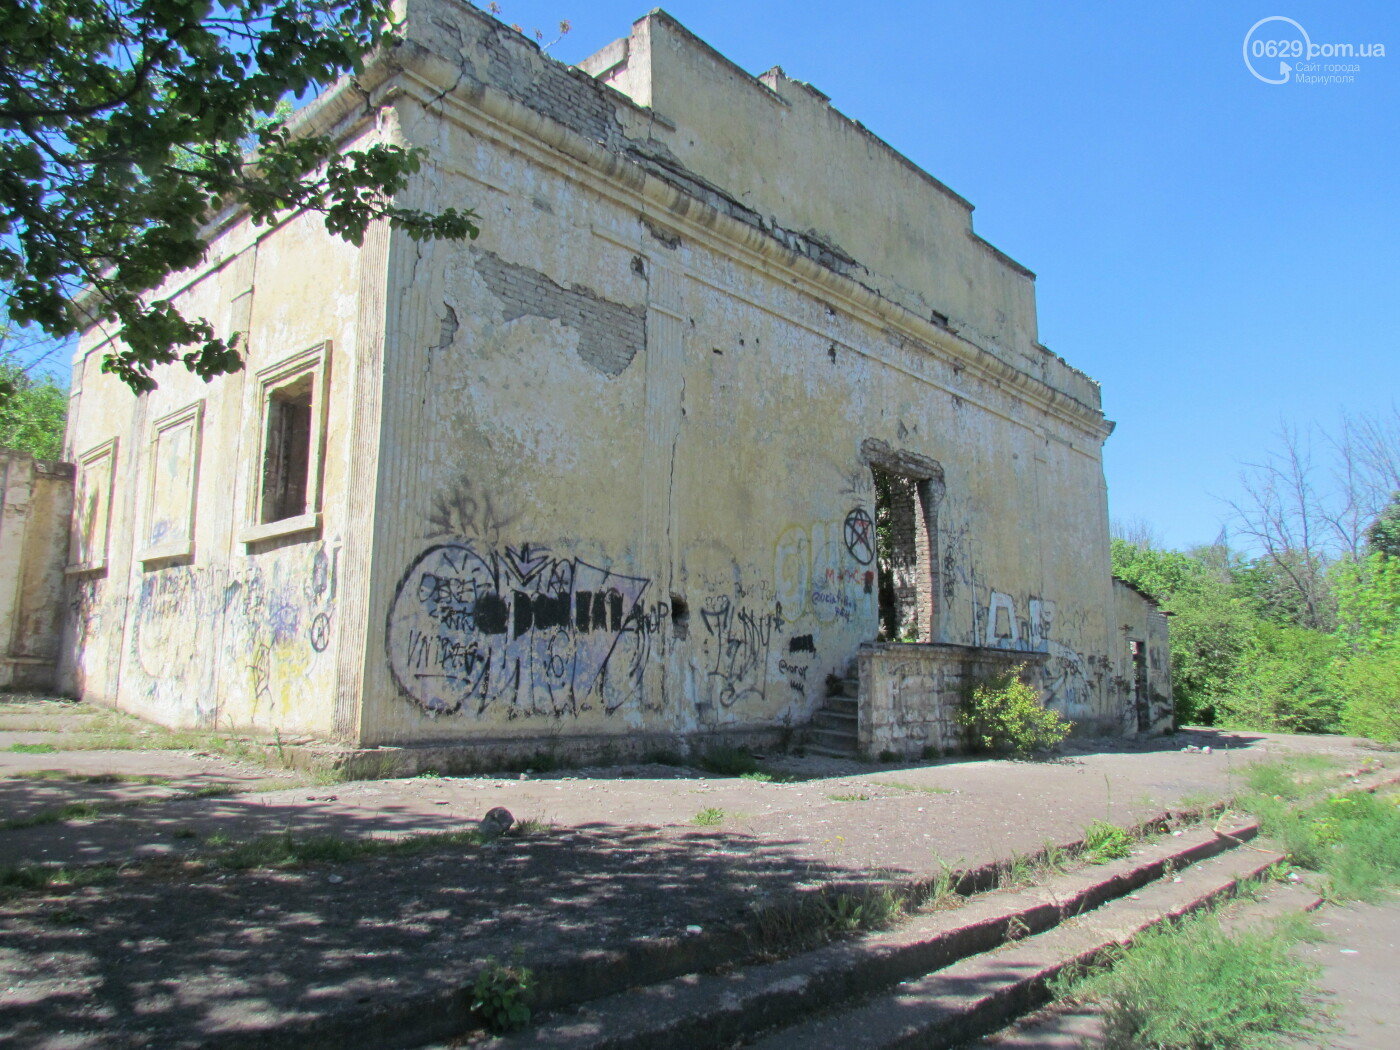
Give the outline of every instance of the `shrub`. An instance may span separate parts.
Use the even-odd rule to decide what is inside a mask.
[[[701,756],[699,764],[703,770],[720,776],[738,776],[759,771],[758,761],[747,749],[721,745],[710,749]]]
[[[1319,733],[1337,731],[1342,707],[1335,690],[1333,665],[1342,653],[1342,644],[1332,636],[1303,628],[1260,623],[1255,647],[1244,655],[1238,676],[1217,697],[1217,721],[1231,727],[1287,732]]]
[[[1336,670],[1336,687],[1343,704],[1342,723],[1347,732],[1391,744],[1400,742],[1400,647],[1381,651],[1357,653],[1341,664]]]
[[[965,692],[957,720],[966,733],[969,749],[973,751],[1008,751],[1020,755],[1055,746],[1069,734],[1073,725],[1058,713],[1043,707],[1036,689],[1021,679],[1026,665],[1020,664],[977,683]]]

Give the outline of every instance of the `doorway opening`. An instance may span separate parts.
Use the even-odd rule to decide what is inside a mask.
[[[885,641],[929,642],[934,640],[937,600],[932,489],[929,479],[911,476],[871,463],[876,507],[875,520],[879,623],[878,640]]]
[[[1133,668],[1134,698],[1139,732],[1149,732],[1151,725],[1148,691],[1148,673],[1146,647],[1144,642],[1139,640],[1130,640],[1130,646]]]

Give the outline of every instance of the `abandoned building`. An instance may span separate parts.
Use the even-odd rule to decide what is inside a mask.
[[[301,119],[355,147],[386,140],[430,149],[405,204],[476,209],[482,233],[477,241],[422,243],[379,225],[359,248],[328,235],[317,215],[295,215],[267,228],[225,213],[206,260],[159,292],[245,341],[246,369],[207,384],[175,367],[158,373],[159,390],[137,397],[100,369],[108,334],[90,330],[75,353],[68,457],[77,467],[58,687],[170,725],[259,730],[350,745],[624,756],[719,739],[764,746],[783,741],[915,756],[958,746],[952,712],[967,678],[1023,663],[1049,703],[1089,733],[1158,731],[1172,722],[1165,619],[1145,598],[1111,580],[1099,386],[1037,342],[1034,275],[972,232],[971,205],[780,68],[752,77],[658,10],[576,68],[555,61],[523,36],[458,0],[406,0],[404,42],[351,85],[330,89]]]

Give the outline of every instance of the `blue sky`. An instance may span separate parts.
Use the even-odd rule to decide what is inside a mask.
[[[823,0],[667,0],[668,11],[731,59],[755,74],[775,65],[829,94],[833,103],[974,203],[977,232],[1037,273],[1042,342],[1102,383],[1105,413],[1119,423],[1105,450],[1112,516],[1149,522],[1170,547],[1208,542],[1218,534],[1243,463],[1265,456],[1281,423],[1335,427],[1341,413],[1383,413],[1400,399],[1400,4],[1389,2],[1013,2],[834,3]],[[1355,83],[1265,85],[1247,70],[1241,53],[1251,25],[1272,15],[1287,15],[1320,43],[1385,44],[1387,57],[1359,60]],[[561,17],[574,26],[551,54],[572,63],[627,32],[648,0],[501,0],[501,19],[554,36]]]
[[[668,0],[666,10],[731,59],[755,74],[775,65],[825,91],[836,105],[974,203],[977,231],[1038,274],[1041,341],[1102,383],[1105,412],[1119,423],[1105,450],[1112,516],[1148,521],[1172,547],[1213,540],[1237,491],[1241,464],[1266,454],[1281,421],[1334,427],[1341,413],[1382,413],[1400,397],[1400,3],[1224,3],[888,3]],[[1304,27],[1313,43],[1385,44],[1386,58],[1360,59],[1353,84],[1263,84],[1246,69],[1241,50],[1253,23],[1282,14]],[[626,32],[644,8],[621,0],[502,0],[501,19],[551,32],[561,17],[574,28],[550,53],[573,62]]]

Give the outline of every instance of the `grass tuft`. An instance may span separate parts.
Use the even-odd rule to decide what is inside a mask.
[[[933,785],[925,785],[905,781],[883,780],[873,782],[877,786],[913,793],[932,794],[953,794],[952,789]]]
[[[1085,831],[1082,856],[1091,863],[1103,863],[1109,860],[1127,857],[1131,854],[1132,839],[1128,832],[1119,826],[1104,821],[1096,820],[1088,825]]]
[[[8,751],[13,753],[28,754],[47,754],[56,753],[59,749],[52,744],[44,743],[16,743],[9,746]]]
[[[241,842],[232,842],[217,833],[204,840],[213,850],[208,861],[215,866],[227,869],[274,868],[292,868],[321,863],[341,863],[374,857],[415,855],[443,847],[481,845],[483,838],[477,830],[456,832],[432,833],[393,839],[356,839],[327,835],[319,835],[300,838],[290,835],[268,835]]]
[[[26,893],[50,891],[67,891],[111,881],[117,874],[115,867],[108,865],[96,865],[73,868],[43,865],[0,866],[0,900]]]
[[[91,819],[102,814],[104,807],[93,803],[75,802],[58,807],[42,810],[27,817],[11,818],[0,823],[0,829],[15,830],[55,824],[70,820]]]
[[[1099,1045],[1107,1050],[1203,1050],[1209,1048],[1264,1050],[1281,1045],[1287,1039],[1322,1034],[1321,992],[1315,983],[1316,969],[1296,959],[1289,951],[1297,938],[1291,928],[1273,928],[1226,935],[1213,915],[1207,914],[1142,934],[1130,949],[1115,954],[1111,969],[1099,970],[1076,982],[1074,975],[1052,984],[1057,995],[1097,1004],[1103,1014],[1103,1034]]]
[[[722,824],[725,816],[724,809],[710,807],[700,811],[692,820],[695,825],[708,827]]]
[[[1304,805],[1292,806],[1272,795],[1251,796],[1242,803],[1260,819],[1263,832],[1280,843],[1293,865],[1323,874],[1323,894],[1332,900],[1376,900],[1385,889],[1400,885],[1400,809],[1392,799],[1358,791],[1333,796]]]

